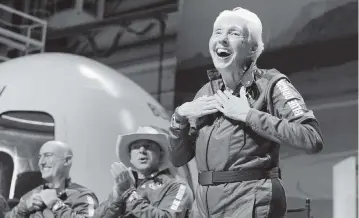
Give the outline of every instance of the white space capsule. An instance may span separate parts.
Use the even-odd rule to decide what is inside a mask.
[[[71,172],[72,180],[93,190],[101,201],[108,195],[111,190],[113,182],[110,172],[111,163],[117,160],[115,149],[116,140],[118,135],[136,131],[139,126],[152,125],[165,129],[169,126],[168,115],[158,102],[136,84],[118,72],[102,64],[87,58],[70,54],[54,53],[43,53],[14,59],[0,64],[0,190],[4,196],[10,198],[18,198],[27,191],[37,185],[41,179],[37,164],[39,149],[44,142],[54,139],[66,142],[73,148],[74,156]],[[183,176],[191,180],[189,169],[187,165],[178,171]]]

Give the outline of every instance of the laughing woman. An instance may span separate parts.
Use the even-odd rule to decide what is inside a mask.
[[[209,50],[216,70],[208,71],[209,82],[198,91],[193,101],[184,103],[176,109],[172,117],[170,130],[171,148],[171,158],[174,166],[182,166],[195,157],[199,174],[199,185],[196,192],[196,201],[191,217],[207,217],[276,218],[286,217],[286,199],[285,192],[280,179],[279,160],[279,146],[290,146],[302,149],[309,153],[319,153],[323,147],[323,141],[318,123],[312,111],[307,108],[301,95],[293,86],[287,77],[274,69],[266,70],[257,68],[256,62],[264,47],[262,40],[262,24],[257,15],[243,8],[236,8],[232,10],[226,10],[219,14],[213,25],[213,32],[209,42]]]

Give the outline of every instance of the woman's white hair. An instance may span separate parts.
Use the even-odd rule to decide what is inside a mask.
[[[262,37],[262,23],[258,16],[254,13],[246,9],[239,7],[237,7],[231,10],[225,10],[220,13],[216,20],[222,15],[220,14],[229,13],[234,13],[239,16],[248,21],[249,39],[247,39],[251,42],[253,42],[257,45],[257,49],[255,54],[254,55],[253,59],[255,62],[262,53],[264,49],[264,45]]]

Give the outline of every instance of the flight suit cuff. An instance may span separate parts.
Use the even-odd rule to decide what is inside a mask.
[[[183,129],[187,126],[189,122],[187,118],[179,115],[177,109],[178,111],[177,107],[176,109],[173,115],[172,114],[171,123],[171,127],[175,129]]]
[[[134,188],[132,188],[130,189],[123,194],[122,199],[125,201],[130,198],[134,195],[135,192],[136,194],[136,189]]]
[[[245,121],[248,126],[255,127],[255,120],[258,120],[259,119],[260,111],[253,108],[251,108],[248,113],[246,117],[246,120]]]
[[[178,109],[177,107],[174,113],[175,121],[180,124],[186,124],[188,123],[188,119],[187,118],[180,115],[179,116]]]
[[[29,209],[27,209],[25,201],[20,201],[22,202],[18,204],[17,207],[20,213],[23,214],[27,214],[31,213]]]

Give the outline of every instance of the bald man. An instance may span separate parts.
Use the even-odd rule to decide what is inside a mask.
[[[72,163],[73,153],[70,147],[65,143],[58,141],[47,141],[41,148],[39,154],[39,160],[38,164],[43,178],[47,183],[36,188],[23,196],[20,200],[19,204],[9,212],[5,214],[5,218],[39,218],[43,217],[70,218],[83,218],[92,217],[95,209],[98,205],[98,200],[94,193],[88,189],[80,185],[71,182],[69,175]]]

